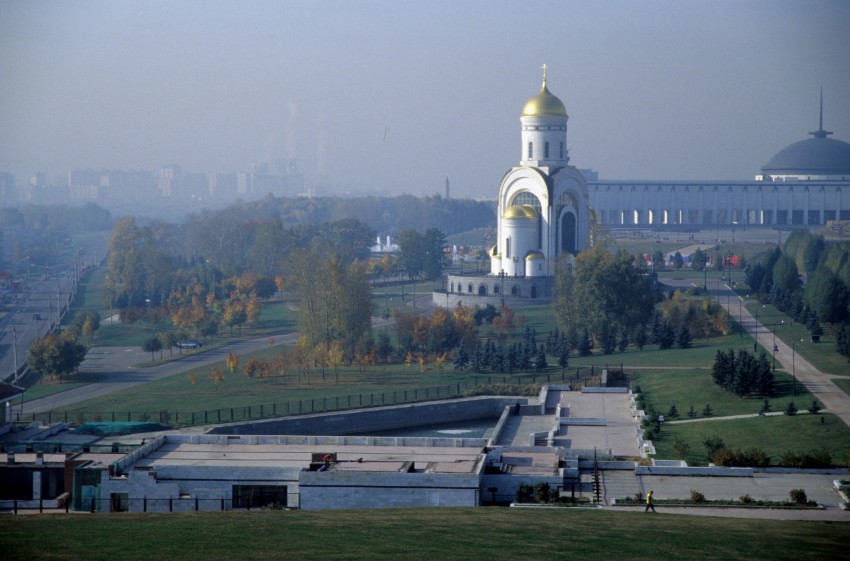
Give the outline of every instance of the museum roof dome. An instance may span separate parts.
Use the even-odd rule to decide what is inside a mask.
[[[850,175],[850,143],[827,137],[833,133],[823,129],[823,104],[821,99],[819,130],[809,133],[813,138],[796,142],[784,148],[774,155],[762,169],[766,175],[815,175],[819,176],[838,175]]]
[[[834,175],[850,175],[850,143],[817,135],[823,131],[816,131],[815,137],[794,143],[784,148],[769,160],[762,170],[765,174]]]

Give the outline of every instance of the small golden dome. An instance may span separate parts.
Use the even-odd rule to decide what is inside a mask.
[[[508,219],[535,219],[539,217],[537,210],[532,205],[516,205],[508,208],[504,213],[503,218]]]
[[[545,256],[539,251],[530,251],[525,257],[526,262],[527,261],[538,260],[544,260]]]
[[[494,257],[498,255],[498,245],[493,245],[488,252],[488,254],[492,257]]]
[[[531,98],[525,103],[521,116],[524,117],[567,117],[566,108],[562,101],[548,90],[545,79],[538,94]]]

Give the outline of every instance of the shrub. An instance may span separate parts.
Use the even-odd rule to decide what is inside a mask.
[[[807,504],[808,500],[805,490],[801,489],[792,489],[789,494],[792,502],[796,504],[801,505]]]
[[[702,415],[706,417],[712,416],[713,414],[713,410],[710,404],[706,404],[702,411]]]
[[[516,498],[517,502],[529,502],[534,492],[533,486],[529,484],[521,483],[518,488]]]
[[[534,496],[537,501],[542,503],[548,502],[550,495],[550,487],[548,483],[544,482],[539,482],[534,487]]]
[[[818,414],[821,409],[821,408],[819,404],[816,400],[812,402],[812,406],[807,410],[812,414]]]
[[[798,411],[797,407],[795,405],[792,400],[792,402],[789,402],[787,407],[784,413],[789,416],[795,416]]]
[[[706,449],[708,458],[711,459],[714,454],[719,450],[725,448],[725,444],[721,437],[717,435],[713,435],[713,436],[706,438],[703,443]]]
[[[740,502],[744,504],[751,504],[756,501],[748,494],[739,497]]]
[[[800,454],[795,454],[790,451],[786,451],[780,459],[780,465],[787,467],[814,469],[823,469],[832,467],[832,456],[828,449],[822,446],[820,449],[813,449],[808,452]]]
[[[714,453],[711,458],[713,463],[718,466],[737,467],[765,467],[770,464],[768,455],[762,450],[755,447],[741,450],[721,449]]]
[[[693,503],[704,503],[706,499],[705,498],[704,494],[696,490],[692,489],[690,491],[690,501]]]
[[[677,453],[683,458],[687,456],[690,450],[689,444],[685,441],[676,438],[674,442],[673,446]]]

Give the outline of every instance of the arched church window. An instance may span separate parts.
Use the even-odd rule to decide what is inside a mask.
[[[500,289],[499,285],[494,285],[493,288],[493,292],[494,294],[498,294],[500,293]]]
[[[453,281],[450,285],[450,292],[454,293],[454,284]]]
[[[468,286],[468,293],[473,293],[473,287],[472,283],[469,283]]]
[[[550,155],[549,143],[547,140],[544,144],[544,158],[547,159],[548,159]]]
[[[529,141],[528,144],[528,154],[527,159],[529,160],[533,159],[533,142]]]
[[[480,285],[478,291],[478,295],[481,296],[486,296],[487,294],[487,289],[485,285]]]
[[[511,239],[512,238],[508,237],[505,244],[506,250],[506,258],[510,259],[511,257]]]
[[[532,193],[527,191],[523,191],[518,193],[511,202],[510,206],[528,205],[533,207],[541,215],[541,204],[539,199]]]
[[[559,210],[565,206],[571,206],[575,209],[578,209],[578,205],[576,199],[573,194],[568,192],[563,192],[558,199],[558,206]]]
[[[560,156],[559,156],[562,160],[564,157],[564,141],[560,142]]]
[[[519,289],[515,284],[511,289],[511,295],[514,296],[519,296]]]

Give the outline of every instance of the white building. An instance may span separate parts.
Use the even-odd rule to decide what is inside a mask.
[[[599,224],[608,227],[708,227],[727,226],[802,227],[821,226],[830,221],[850,219],[850,143],[827,137],[833,133],[823,129],[823,109],[821,104],[819,129],[809,134],[813,137],[792,144],[780,150],[761,169],[754,181],[589,181],[590,199]]]
[[[458,303],[503,305],[507,299],[515,305],[551,300],[553,280],[559,260],[570,264],[577,253],[588,246],[594,214],[589,205],[588,188],[583,174],[569,163],[567,147],[567,127],[568,115],[562,101],[548,90],[544,65],[543,83],[539,92],[525,103],[520,117],[521,129],[520,163],[505,174],[499,189],[498,208],[497,242],[490,250],[490,274],[485,276],[449,275],[447,280],[448,296],[434,294],[434,302],[454,306]]]

